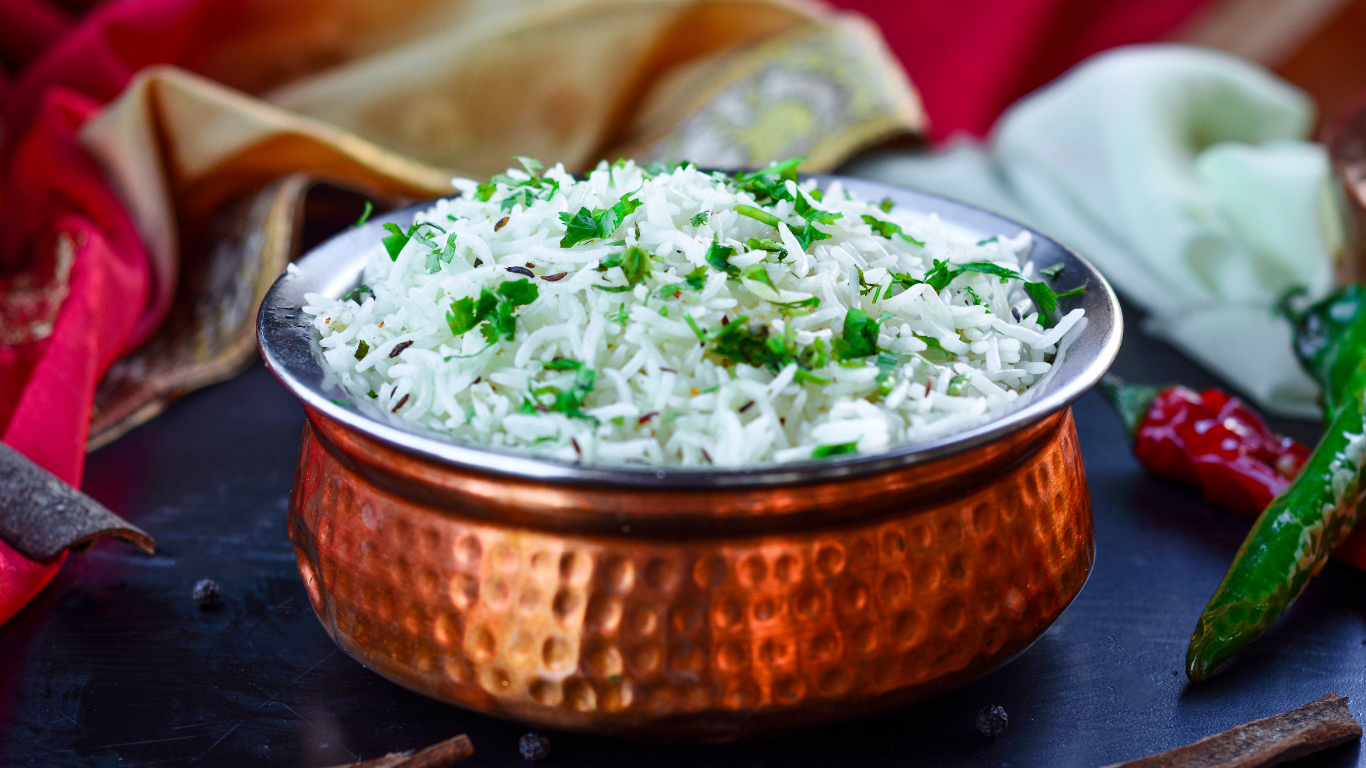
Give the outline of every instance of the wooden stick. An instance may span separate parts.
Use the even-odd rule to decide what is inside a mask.
[[[1135,760],[1111,765],[1104,768],[1262,768],[1290,761],[1362,737],[1362,729],[1347,708],[1348,699],[1333,693],[1319,700],[1281,714],[1243,724],[1224,732],[1207,737],[1193,744]]]
[[[378,758],[332,767],[335,768],[443,768],[463,761],[474,755],[474,749],[471,741],[467,735],[462,734],[415,752],[411,750],[403,752],[390,753]]]

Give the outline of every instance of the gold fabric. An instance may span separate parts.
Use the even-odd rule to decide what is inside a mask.
[[[254,97],[172,66],[145,69],[107,110],[84,127],[81,138],[126,203],[152,255],[156,279],[179,286],[171,318],[151,342],[116,365],[98,391],[90,445],[99,446],[160,411],[176,395],[232,375],[254,357],[254,313],[267,287],[296,253],[307,191],[321,181],[359,191],[388,205],[447,194],[451,175],[486,177],[507,168],[513,155],[529,155],[582,172],[601,159],[690,160],[704,167],[755,167],[792,156],[808,156],[803,171],[828,171],[873,142],[923,132],[926,123],[917,96],[875,30],[862,18],[780,0],[604,0],[465,2],[408,1],[382,19],[368,15],[373,4],[354,0],[329,6],[309,1],[287,11],[257,7],[256,27],[207,55],[199,71],[260,93]],[[292,26],[299,32],[298,46],[282,46],[280,36]]]

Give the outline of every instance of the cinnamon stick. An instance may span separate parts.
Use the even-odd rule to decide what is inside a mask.
[[[390,753],[378,758],[335,766],[331,768],[443,768],[463,761],[475,754],[472,743],[467,735],[462,734],[417,751],[410,751]]]
[[[1104,768],[1259,768],[1281,764],[1361,737],[1363,730],[1347,709],[1348,699],[1333,693],[1321,699],[1281,714],[1243,724],[1221,733],[1210,736],[1192,744],[1132,761],[1110,765]]]

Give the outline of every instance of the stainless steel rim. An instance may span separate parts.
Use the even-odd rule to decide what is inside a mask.
[[[1035,386],[1023,404],[975,428],[923,443],[901,446],[880,454],[734,469],[692,469],[621,465],[582,465],[529,456],[504,449],[461,443],[394,419],[382,421],[347,403],[351,395],[340,388],[320,362],[316,335],[302,309],[305,293],[341,297],[358,283],[363,267],[363,253],[381,237],[385,222],[408,226],[416,212],[430,206],[427,202],[396,211],[339,234],[299,259],[297,272],[282,274],[267,294],[258,317],[258,341],[264,360],[279,380],[307,406],[361,434],[421,458],[479,472],[559,483],[664,488],[757,488],[851,477],[913,466],[973,450],[1034,423],[1066,407],[1096,384],[1115,360],[1122,338],[1122,317],[1116,296],[1104,277],[1085,259],[1038,231],[968,204],[938,196],[864,180],[817,174],[821,188],[837,180],[856,195],[873,200],[889,197],[902,209],[925,214],[936,213],[944,224],[986,237],[1030,231],[1035,241],[1031,258],[1036,264],[1049,265],[1062,261],[1066,266],[1058,282],[1063,291],[1086,284],[1084,294],[1064,301],[1065,311],[1080,305],[1086,311],[1087,325],[1075,338],[1052,378]]]

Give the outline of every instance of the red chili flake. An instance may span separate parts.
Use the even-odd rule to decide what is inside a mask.
[[[400,355],[403,351],[414,343],[412,340],[407,340],[397,344],[391,351],[388,356],[390,358],[394,358]]]
[[[728,317],[727,317],[723,315],[722,319],[721,320],[721,324],[724,326],[728,325],[730,321],[729,322]]]
[[[379,328],[383,328],[384,326],[384,322],[382,321],[378,326]]]
[[[527,277],[535,277],[534,273],[525,267],[515,266],[505,268],[507,272],[523,275]]]
[[[411,394],[405,394],[400,400],[396,406],[391,410],[391,413],[396,413],[408,400]]]
[[[653,418],[659,415],[659,412],[651,412],[643,415],[638,418],[638,424],[643,425]]]
[[[326,318],[325,320],[325,324],[330,324],[331,320],[330,318]]]
[[[556,282],[562,279],[567,276],[568,272],[561,272],[556,274],[541,276],[541,279],[547,281],[552,282]]]
[[[495,225],[494,230],[496,232],[500,230],[508,223],[510,217],[505,216]]]
[[[479,376],[481,377],[477,377],[471,385],[471,386],[479,384],[482,380],[482,376]]]
[[[738,410],[739,413],[743,413],[755,405],[755,401],[750,401],[747,403]]]

